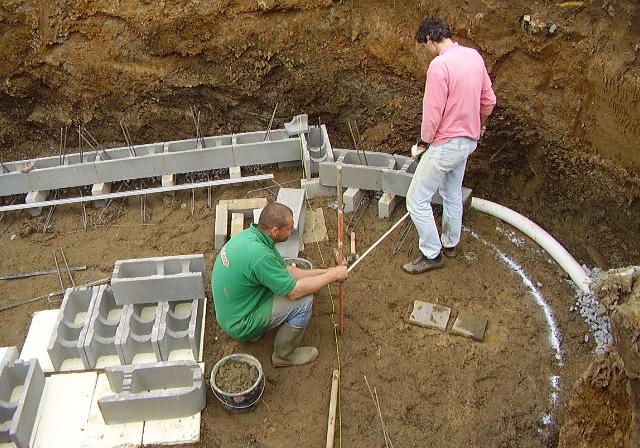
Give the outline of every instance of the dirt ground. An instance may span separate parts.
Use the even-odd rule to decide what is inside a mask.
[[[477,196],[499,202],[530,217],[556,237],[581,263],[605,269],[639,263],[640,253],[640,11],[636,0],[589,0],[581,2],[533,2],[522,0],[345,1],[277,0],[180,0],[172,2],[9,0],[0,3],[0,158],[5,161],[56,154],[60,127],[70,126],[68,149],[75,152],[79,141],[73,131],[81,122],[106,147],[123,146],[119,121],[125,122],[136,144],[194,137],[190,106],[196,105],[202,112],[205,135],[265,129],[277,102],[276,126],[303,112],[327,124],[333,147],[353,147],[347,123],[358,123],[363,148],[405,155],[418,134],[426,61],[412,41],[420,18],[435,13],[449,19],[459,42],[479,48],[486,60],[499,101],[483,143],[470,159],[465,182]],[[347,333],[339,343],[342,374],[342,437],[344,446],[384,446],[381,430],[363,375],[377,388],[387,427],[395,446],[556,446],[574,384],[592,361],[593,345],[583,341],[587,326],[569,309],[575,294],[559,269],[528,240],[523,248],[514,245],[500,222],[472,213],[464,221],[480,238],[465,232],[463,255],[428,276],[408,277],[398,267],[417,253],[391,255],[398,234],[391,237],[353,273],[348,286]],[[147,224],[141,224],[138,199],[113,203],[105,213],[89,208],[89,229],[82,230],[79,205],[56,209],[51,231],[41,233],[45,216],[33,219],[12,213],[0,218],[0,274],[52,268],[53,250],[62,246],[71,265],[88,265],[88,270],[74,276],[79,283],[109,276],[115,259],[204,252],[210,268],[216,254],[212,247],[213,215],[201,190],[192,217],[189,194],[149,198]],[[317,446],[324,443],[331,373],[337,364],[329,294],[325,290],[316,296],[315,315],[305,340],[320,347],[320,357],[312,366],[274,371],[269,364],[273,334],[250,346],[233,342],[220,331],[209,308],[205,346],[207,370],[222,356],[244,350],[262,360],[268,380],[263,405],[249,415],[233,416],[224,412],[210,392],[202,424],[202,446]],[[477,311],[490,319],[484,344],[406,324],[414,300],[427,300],[460,311]],[[522,265],[554,310],[561,335],[564,365],[559,367],[549,341],[543,312],[517,276],[498,260],[485,240]],[[51,305],[44,300],[0,313],[0,345],[21,345],[33,312]],[[56,276],[0,282],[0,306],[60,289]],[[371,206],[357,228],[360,247],[366,247],[389,227]],[[303,255],[317,266],[328,265],[334,241],[308,248]],[[258,185],[215,189],[215,199],[241,197]],[[330,235],[335,235],[335,217],[324,201],[315,200],[312,207],[324,207]],[[551,375],[560,377],[559,406],[554,410],[551,400]],[[590,446],[621,446],[613,431]],[[301,177],[298,170],[277,172],[279,183]],[[586,417],[599,398],[596,393],[581,406]],[[543,415],[554,414],[555,423],[543,425]]]

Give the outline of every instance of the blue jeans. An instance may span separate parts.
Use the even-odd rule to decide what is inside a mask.
[[[268,325],[267,330],[273,329],[279,326],[286,321],[289,325],[295,328],[301,329],[306,327],[311,319],[313,303],[313,295],[308,295],[297,300],[292,300],[285,296],[278,295],[274,295],[271,317]]]
[[[462,184],[468,156],[476,149],[477,141],[464,137],[457,137],[440,146],[432,146],[423,154],[414,174],[407,193],[406,204],[419,235],[419,246],[422,253],[427,257],[432,259],[438,256],[443,246],[448,247],[454,247],[460,242],[463,206],[462,201]],[[431,205],[431,199],[438,188],[443,200],[442,233],[442,239],[439,237]]]

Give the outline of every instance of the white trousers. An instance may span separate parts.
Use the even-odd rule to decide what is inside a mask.
[[[457,137],[440,146],[431,146],[421,157],[408,190],[406,200],[408,210],[419,234],[419,248],[425,256],[432,259],[438,256],[443,247],[454,247],[460,242],[463,206],[462,199],[462,184],[468,156],[476,149],[477,141],[464,137]],[[437,189],[443,198],[442,239],[440,239],[432,211],[431,200]]]

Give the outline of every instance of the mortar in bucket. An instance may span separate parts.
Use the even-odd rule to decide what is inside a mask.
[[[217,362],[211,371],[210,382],[214,394],[222,404],[225,409],[231,412],[241,413],[253,410],[259,403],[264,392],[265,382],[264,372],[260,363],[255,357],[247,354],[233,354],[224,357]],[[257,368],[258,372],[258,379],[248,388],[240,392],[234,393],[227,392],[221,389],[216,382],[216,378],[220,368],[228,362],[234,361],[246,363]]]

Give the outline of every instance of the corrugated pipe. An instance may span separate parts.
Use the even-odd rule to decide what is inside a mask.
[[[471,207],[479,211],[490,215],[500,219],[515,227],[527,235],[542,247],[562,268],[570,277],[580,290],[586,293],[590,292],[592,281],[579,264],[564,247],[542,228],[527,218],[516,212],[499,204],[486,200],[475,197],[472,197]]]

